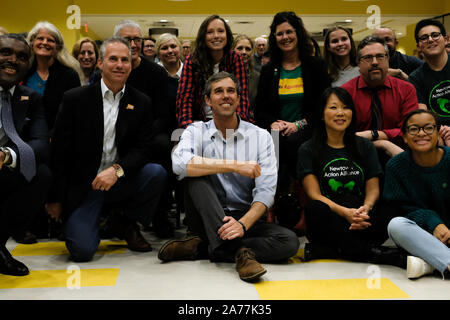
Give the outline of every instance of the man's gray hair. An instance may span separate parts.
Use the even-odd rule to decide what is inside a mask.
[[[259,43],[257,42],[261,40],[264,41],[267,45],[268,41],[266,38],[262,37],[258,37],[256,38],[255,39],[255,44]]]
[[[359,62],[361,57],[361,50],[368,45],[370,45],[378,43],[382,45],[385,49],[385,51],[389,59],[389,49],[385,42],[385,40],[377,36],[372,35],[368,35],[370,36],[367,36],[361,41],[359,45],[358,45],[356,58],[357,62]]]
[[[131,47],[128,41],[125,39],[121,37],[113,37],[105,40],[103,42],[99,49],[100,53],[99,59],[103,62],[104,57],[106,53],[106,49],[107,45],[114,43],[121,43],[125,45],[127,47],[129,51],[130,60],[131,62]]]
[[[237,79],[233,74],[223,71],[220,72],[215,74],[214,74],[208,78],[206,82],[205,87],[203,91],[203,95],[206,96],[210,97],[211,92],[213,83],[220,81],[224,79],[229,78],[234,82],[237,94],[241,96],[241,87],[238,80]]]
[[[120,34],[121,29],[127,27],[137,28],[141,34],[142,36],[142,30],[139,24],[136,22],[132,20],[121,20],[116,26],[115,24],[114,30],[113,37],[118,37],[122,36]]]

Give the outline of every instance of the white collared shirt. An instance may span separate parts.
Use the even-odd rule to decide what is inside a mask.
[[[224,159],[242,161],[256,161],[261,167],[261,175],[255,179],[250,178],[234,173],[225,173],[209,175],[210,180],[223,207],[229,210],[247,210],[256,201],[263,203],[269,208],[273,205],[277,181],[277,161],[274,143],[271,135],[266,131],[246,121],[240,120],[237,130],[228,133],[226,140],[215,126],[214,119],[207,122],[195,122],[184,129],[181,139],[172,153],[172,161],[173,171],[180,180],[188,176],[186,165],[196,156],[214,159]]]
[[[183,67],[183,62],[180,61],[180,66],[177,72],[176,73],[176,78],[179,79],[181,78],[181,75]],[[165,68],[162,62],[160,61],[157,63],[164,68]],[[169,76],[171,76],[170,73]],[[167,69],[166,70],[167,72]]]
[[[9,140],[9,139],[6,135],[3,129],[3,126],[1,120],[1,113],[2,107],[1,98],[0,101],[0,146],[2,146],[6,145]],[[11,148],[7,147],[11,154],[12,160],[11,164],[7,167],[13,168],[16,168],[17,164],[17,156],[15,152]],[[14,86],[9,90],[12,98],[15,88],[15,86]],[[0,86],[0,97],[3,90],[2,86],[1,88]]]
[[[116,133],[116,124],[119,111],[119,107],[120,101],[124,94],[125,90],[125,86],[114,96],[113,92],[107,88],[102,78],[101,80],[101,88],[103,103],[104,126],[103,145],[103,150],[101,162],[98,172],[99,173],[109,167],[117,161],[117,151],[115,139]]]

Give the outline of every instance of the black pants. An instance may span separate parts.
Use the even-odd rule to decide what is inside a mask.
[[[52,182],[52,174],[48,167],[43,164],[37,165],[36,176],[28,183],[21,174],[16,170],[10,170],[4,166],[0,171],[0,245],[4,245],[11,235],[22,229],[23,225],[29,223],[37,213],[43,206],[47,198],[48,192]]]
[[[382,203],[369,213],[371,226],[363,230],[349,230],[350,225],[348,221],[332,211],[328,205],[318,200],[314,200],[309,202],[305,209],[305,215],[307,228],[306,233],[308,240],[312,243],[330,249],[324,254],[330,257],[325,256],[320,258],[334,258],[338,257],[349,260],[363,262],[367,262],[369,253],[370,247],[375,246],[379,246],[385,242],[388,238],[387,229],[387,225],[392,218],[398,215],[398,211]],[[358,208],[362,204],[357,204],[352,208]]]
[[[238,220],[247,212],[239,211],[224,211],[220,202],[212,186],[208,177],[200,178],[185,178],[185,196],[184,196],[186,212],[190,229],[193,233],[199,236],[208,243],[208,251],[210,260],[215,261],[234,262],[234,257],[237,250],[241,247],[246,247],[252,250],[256,254],[256,259],[260,262],[278,261],[289,258],[297,253],[299,245],[299,240],[295,233],[281,226],[263,221],[259,221],[252,226],[247,232],[244,237],[231,240],[221,240],[217,232],[223,224],[222,219],[226,216],[231,216]]]
[[[288,136],[279,135],[279,164],[277,194],[282,194],[288,192],[289,187],[292,181],[296,179],[297,174],[296,171],[298,151],[299,147],[305,142],[310,139],[312,135],[311,131],[308,127]]]

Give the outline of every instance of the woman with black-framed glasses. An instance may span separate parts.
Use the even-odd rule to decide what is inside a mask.
[[[400,208],[403,216],[392,219],[388,226],[388,232],[391,239],[400,247],[404,248],[410,255],[407,259],[407,277],[411,279],[430,273],[435,269],[444,274],[450,272],[450,191],[450,148],[438,145],[440,124],[437,115],[428,110],[418,109],[408,114],[405,119],[402,128],[405,142],[408,146],[408,150],[391,159],[387,164],[384,192],[385,200]]]

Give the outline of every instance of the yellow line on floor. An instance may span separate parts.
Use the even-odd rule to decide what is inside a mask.
[[[0,274],[0,289],[33,288],[47,288],[66,287],[69,289],[75,289],[83,287],[108,286],[115,286],[120,269],[116,268],[106,269],[80,269],[74,265],[73,267],[69,266],[68,270],[31,270],[29,275],[22,277],[9,276]]]
[[[387,278],[381,278],[377,279],[338,279],[316,280],[269,281],[267,281],[255,284],[255,287],[261,299],[266,300],[343,300],[366,299],[397,299],[408,298],[410,297]]]
[[[69,254],[64,242],[39,242],[37,243],[28,245],[22,244],[17,245],[11,252],[11,256],[36,256],[59,255],[67,255]],[[124,253],[127,245],[125,241],[101,241],[101,242],[97,251],[97,254],[120,254]]]

